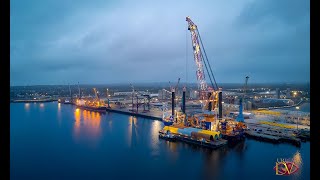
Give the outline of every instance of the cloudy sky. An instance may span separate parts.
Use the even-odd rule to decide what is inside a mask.
[[[195,73],[196,67],[193,57],[190,33],[187,29],[186,15],[190,17],[197,26],[217,83],[233,83],[244,82],[245,76],[249,75],[251,83],[270,83],[301,82],[305,83],[310,81],[310,4],[308,0],[201,0],[197,1],[179,0],[174,1],[168,0],[158,1],[136,0],[118,1],[104,0],[10,0],[10,72],[11,84],[15,85],[38,84],[59,84],[92,83],[96,84],[154,82],[161,82],[176,81],[180,77],[182,82],[197,82]],[[208,75],[206,79],[209,85]]]

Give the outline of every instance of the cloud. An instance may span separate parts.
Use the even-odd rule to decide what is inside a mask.
[[[244,78],[238,78],[245,74],[250,74],[256,77],[256,82],[277,82],[296,81],[305,82],[310,80],[309,69],[310,29],[309,2],[301,1],[274,1],[268,0],[250,1],[232,1],[228,2],[218,1],[160,1],[156,2],[142,1],[96,1],[92,2],[84,1],[67,1],[29,2],[14,0],[11,6],[10,23],[11,33],[10,37],[11,79],[16,84],[22,84],[30,79],[37,84],[55,83],[59,84],[63,81],[93,83],[136,82],[158,82],[173,81],[180,77],[182,81],[196,81],[190,34],[187,30],[185,17],[189,15],[198,26],[205,49],[218,82],[242,82]],[[298,76],[296,72],[301,72]]]

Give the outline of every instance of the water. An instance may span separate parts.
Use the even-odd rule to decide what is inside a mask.
[[[11,103],[10,108],[10,173],[11,179],[25,179],[40,180],[53,179],[57,180],[64,179],[74,179],[78,180],[91,179],[194,179],[310,179],[310,142],[302,143],[301,148],[286,144],[275,145],[249,139],[235,147],[212,150],[193,146],[179,142],[168,142],[158,138],[158,132],[163,126],[162,122],[113,113],[102,114],[81,110],[76,110],[74,106],[51,102],[49,103]],[[278,158],[293,158],[299,161],[299,169],[296,173],[289,176],[276,176],[273,168]]]

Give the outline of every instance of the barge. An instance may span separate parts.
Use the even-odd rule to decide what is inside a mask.
[[[228,141],[229,140],[222,139],[221,136],[220,132],[216,132],[205,130],[195,128],[187,127],[181,127],[179,128],[171,126],[166,126],[161,130],[159,132],[159,138],[165,139],[170,141],[174,141],[176,140],[184,142],[191,144],[198,145],[200,146],[209,148],[214,149],[227,145]]]

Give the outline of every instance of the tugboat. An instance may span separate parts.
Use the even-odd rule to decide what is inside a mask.
[[[241,141],[244,141],[245,139],[245,135],[244,131],[245,127],[245,124],[241,122],[237,122],[229,120],[227,121],[225,120],[220,122],[220,126],[219,128],[222,135],[222,138],[228,140],[228,145],[234,145]]]
[[[165,132],[164,130],[160,130],[159,133],[159,138],[160,138],[170,141],[175,141],[175,135],[171,134],[169,131]]]

